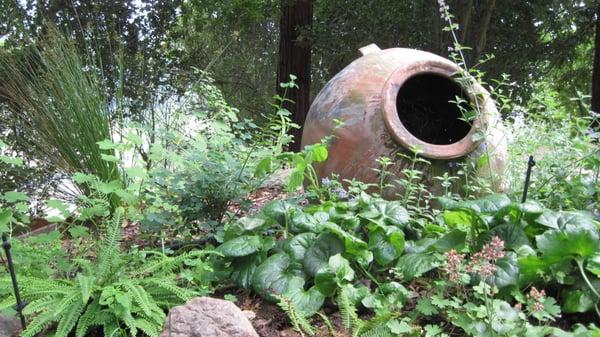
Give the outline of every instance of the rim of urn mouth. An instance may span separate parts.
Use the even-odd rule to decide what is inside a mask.
[[[472,92],[478,88],[466,88],[458,82],[452,76],[461,70],[455,64],[436,61],[422,61],[407,67],[403,67],[396,70],[391,74],[384,86],[382,94],[383,100],[383,115],[387,130],[389,131],[393,139],[403,147],[408,150],[414,147],[418,148],[422,151],[421,156],[432,159],[438,159],[447,160],[462,157],[472,152],[483,140],[473,141],[474,134],[482,125],[481,116],[477,116],[471,124],[469,131],[464,137],[457,141],[449,144],[434,144],[423,141],[411,133],[400,120],[397,107],[397,96],[402,86],[411,78],[417,75],[431,74],[443,77],[453,82],[463,90],[469,101],[474,102],[475,98]],[[479,103],[481,109],[486,109],[483,104]]]

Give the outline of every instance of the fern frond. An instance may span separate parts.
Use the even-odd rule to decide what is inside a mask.
[[[62,314],[60,319],[56,330],[55,337],[67,337],[76,324],[79,319],[81,314],[85,308],[86,304],[85,304],[80,301],[75,300],[67,310]]]
[[[106,230],[106,237],[100,247],[98,255],[98,266],[96,270],[96,274],[99,279],[106,279],[107,275],[110,275],[112,270],[116,267],[115,262],[118,258],[120,255],[120,244],[122,235],[121,224],[123,219],[124,209],[120,207],[115,210],[113,217]]]
[[[13,295],[10,295],[1,301],[0,302],[0,311],[13,307],[16,305],[16,301]]]
[[[194,291],[177,286],[164,279],[152,278],[153,279],[142,280],[143,283],[152,285],[164,290],[176,296],[183,302],[187,301],[193,297],[198,295],[198,293]],[[149,292],[154,296],[154,291],[149,289]]]
[[[350,332],[356,330],[355,327],[359,320],[358,316],[356,312],[356,307],[351,301],[348,295],[346,288],[342,288],[339,292],[337,299],[337,302],[342,321],[343,326]]]
[[[283,296],[277,295],[272,295],[277,299],[279,307],[287,314],[291,322],[294,329],[304,336],[304,332],[310,336],[315,336],[315,331],[310,323],[308,318],[299,310],[295,306],[289,299]]]
[[[371,319],[367,321],[359,320],[358,324],[354,327],[353,336],[356,337],[362,337],[385,336],[392,336],[391,331],[386,324],[392,317],[391,313],[387,312],[385,313],[381,313],[377,315]]]
[[[104,336],[107,337],[114,337],[119,336],[122,329],[120,327],[117,321],[113,318],[103,323]]]
[[[23,314],[30,315],[39,312],[49,308],[53,308],[57,306],[61,298],[58,298],[53,295],[49,295],[44,297],[43,297],[31,302],[31,303],[27,304],[23,310]]]
[[[72,287],[70,293],[65,295],[61,300],[56,307],[52,308],[52,312],[54,312],[55,317],[59,317],[63,315],[64,311],[68,308],[74,305],[75,301],[83,304],[80,298],[81,294],[79,287]]]
[[[148,264],[143,268],[132,275],[136,276],[154,273],[157,271],[166,271],[170,272],[180,267],[187,260],[195,258],[199,258],[204,256],[213,254],[218,255],[222,255],[216,251],[206,250],[197,250],[195,251],[187,252],[177,256],[171,257],[165,255],[160,252],[160,257],[158,260]]]
[[[135,321],[136,327],[147,335],[151,337],[158,337],[162,326],[163,321],[159,324],[153,324],[148,321],[144,319],[136,319]]]
[[[359,335],[361,337],[394,337],[394,336],[388,327],[384,324],[380,324],[364,332]]]
[[[101,325],[99,324],[93,324],[95,317],[100,314],[100,308],[99,299],[95,299],[93,302],[88,305],[84,313],[80,317],[76,329],[76,337],[84,337],[91,326],[96,325]]]
[[[50,325],[54,320],[54,314],[51,312],[47,312],[37,316],[30,322],[28,324],[25,330],[21,333],[20,337],[33,337]]]
[[[124,322],[126,327],[129,329],[131,336],[136,336],[137,334],[137,328],[135,323],[135,319],[132,317],[131,312],[127,311],[120,317],[123,322]]]
[[[331,321],[326,315],[321,312],[317,312],[317,313],[321,318],[326,326],[331,336],[336,337],[337,335],[337,333]]]
[[[150,295],[139,285],[135,284],[131,281],[128,280],[122,283],[124,288],[131,296],[134,302],[138,304],[143,311],[146,316],[152,316],[153,312],[163,312],[156,304]]]
[[[96,279],[94,276],[87,276],[82,274],[78,274],[77,276],[77,280],[79,284],[79,287],[81,291],[81,295],[82,303],[87,303],[94,289],[94,287]]]
[[[23,297],[30,298],[39,298],[48,295],[61,295],[66,296],[71,293],[73,286],[72,282],[64,280],[54,280],[42,279],[31,277],[21,277],[19,280],[20,287],[22,288]]]

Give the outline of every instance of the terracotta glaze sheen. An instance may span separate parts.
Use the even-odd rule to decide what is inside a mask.
[[[494,102],[487,91],[478,84],[470,84],[467,89],[463,84],[476,82],[457,79],[461,69],[451,61],[431,53],[412,49],[396,48],[381,50],[374,44],[361,48],[362,56],[346,67],[328,82],[313,101],[304,125],[302,145],[315,144],[330,135],[334,136],[329,147],[329,156],[327,161],[316,167],[318,175],[322,178],[337,174],[342,179],[355,179],[368,183],[379,183],[377,159],[384,156],[394,159],[394,164],[389,170],[393,175],[387,180],[393,184],[410,163],[396,154],[400,153],[411,154],[410,148],[420,148],[421,155],[433,164],[417,167],[425,172],[424,183],[433,190],[441,189],[434,177],[443,175],[445,171],[456,175],[458,167],[457,163],[471,161],[477,168],[476,174],[491,176],[494,189],[502,191],[502,180],[507,152],[504,128]],[[463,113],[456,102],[457,96],[479,108],[480,112],[471,123],[461,120]],[[403,191],[399,186],[385,191],[385,197],[392,198]],[[336,119],[344,124],[334,129]],[[462,103],[463,108],[469,110],[468,104]]]

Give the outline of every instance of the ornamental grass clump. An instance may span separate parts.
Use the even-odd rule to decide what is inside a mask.
[[[45,39],[36,41],[35,45],[27,49],[4,53],[0,59],[0,96],[6,99],[10,111],[20,118],[23,137],[34,148],[38,158],[51,163],[54,168],[67,173],[83,172],[96,175],[103,181],[121,180],[116,162],[103,159],[103,155],[113,155],[113,153],[102,152],[96,143],[106,139],[111,139],[110,109],[111,105],[96,67],[87,64],[73,44],[54,28],[49,28]]]

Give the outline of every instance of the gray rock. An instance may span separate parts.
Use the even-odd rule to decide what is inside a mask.
[[[165,320],[164,328],[160,336],[163,337],[257,337],[259,336],[250,323],[243,312],[232,302],[224,300],[206,297],[200,297],[189,300],[185,305],[173,307]]]
[[[21,324],[18,318],[12,316],[0,315],[0,337],[18,337],[21,330]]]

